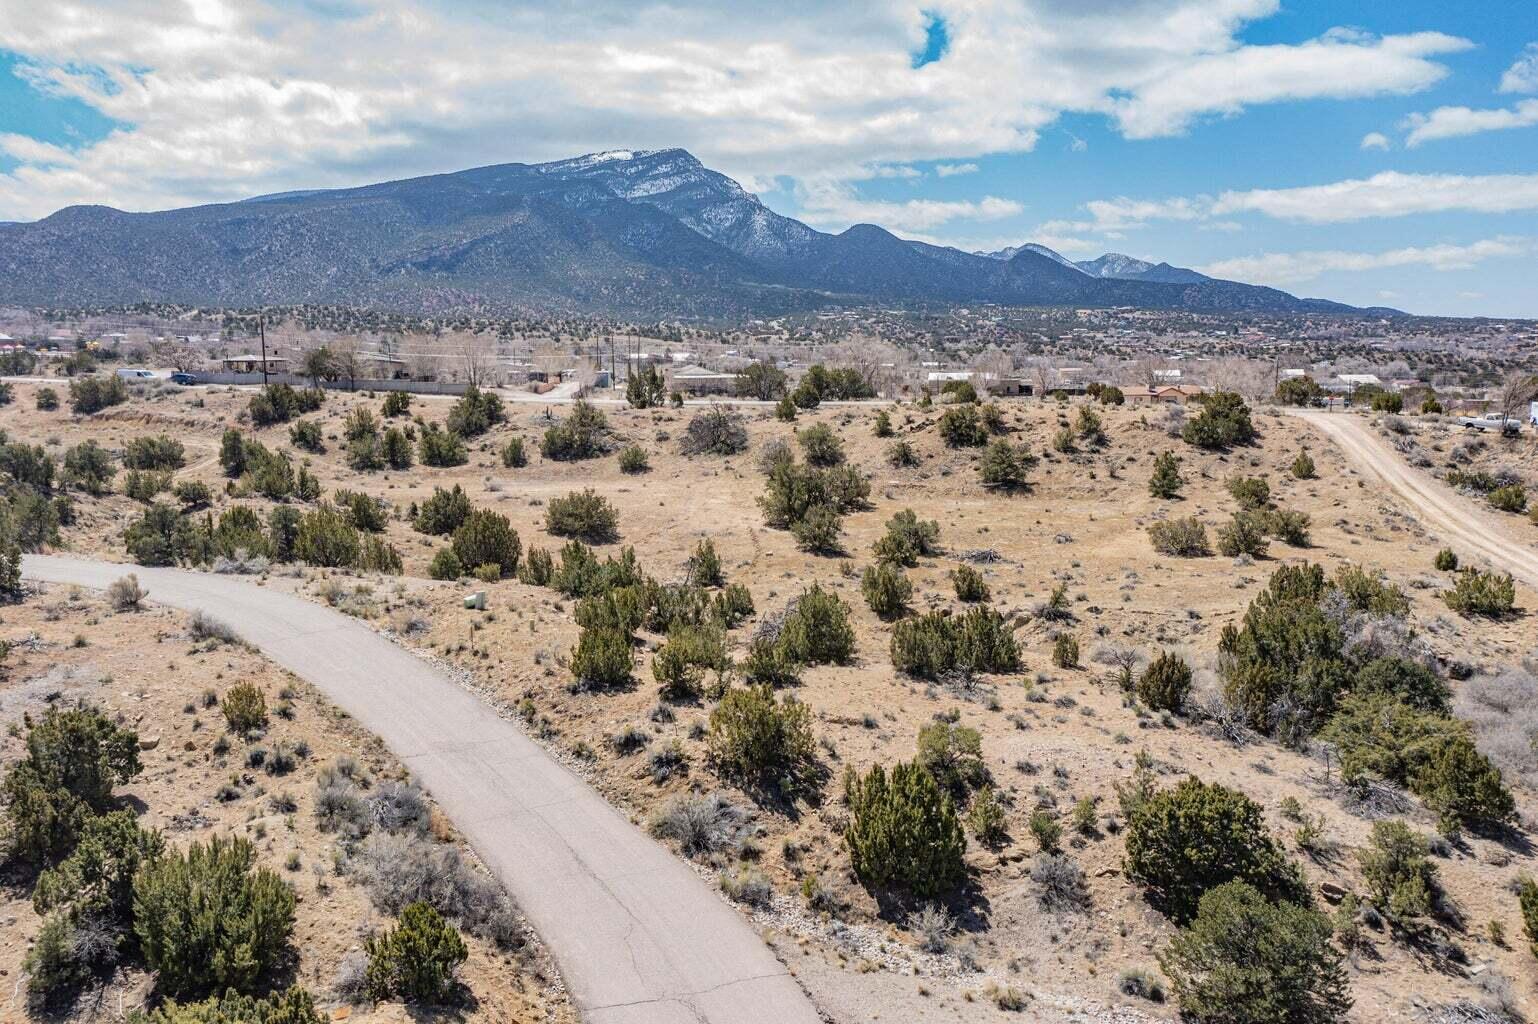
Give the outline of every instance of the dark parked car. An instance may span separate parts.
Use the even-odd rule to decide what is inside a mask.
[[[186,386],[198,383],[198,379],[194,374],[183,372],[174,372],[169,379],[173,384]]]

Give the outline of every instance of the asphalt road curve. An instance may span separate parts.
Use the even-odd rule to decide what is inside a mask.
[[[275,662],[310,682],[385,742],[434,798],[520,905],[554,956],[583,1019],[596,1024],[819,1024],[822,1017],[746,920],[686,865],[646,835],[518,729],[439,670],[345,615],[242,579],[173,569],[137,567],[62,556],[25,556],[22,573],[29,579],[100,589],[133,570],[153,603],[210,613]]]

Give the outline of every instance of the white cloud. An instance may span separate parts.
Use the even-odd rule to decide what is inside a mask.
[[[1217,216],[1254,212],[1280,219],[1312,223],[1338,223],[1364,219],[1450,211],[1496,213],[1538,209],[1538,174],[1506,175],[1407,174],[1398,172],[1383,172],[1372,177],[1304,187],[1224,192],[1206,211]]]
[[[870,175],[877,178],[889,178],[913,180],[924,177],[922,170],[906,165],[881,165],[871,170]]]
[[[1413,148],[1425,142],[1466,136],[1490,131],[1511,129],[1538,125],[1538,99],[1523,100],[1510,109],[1473,109],[1462,106],[1449,106],[1438,108],[1427,114],[1413,113],[1403,123],[1408,132],[1405,145]]]
[[[926,233],[955,221],[979,222],[997,220],[1017,215],[1025,209],[1020,203],[990,195],[978,200],[945,201],[924,199],[914,199],[900,202],[862,199],[840,181],[819,182],[801,191],[801,216],[808,224],[828,230],[841,230],[857,223],[874,223],[895,232],[930,240]]]
[[[943,59],[914,70],[908,56],[923,40],[924,16],[909,0],[836,5],[790,0],[769,23],[746,0],[593,0],[585,4],[448,5],[434,0],[349,0],[345,3],[293,3],[288,0],[54,0],[46,4],[0,3],[0,36],[41,89],[78,99],[125,127],[69,155],[36,150],[0,180],[0,218],[38,216],[75,201],[147,209],[305,187],[342,185],[511,160],[549,159],[618,146],[689,148],[712,165],[741,178],[869,178],[871,168],[1029,150],[1064,113],[1101,114],[1132,138],[1178,133],[1207,115],[1231,115],[1255,104],[1415,92],[1447,73],[1437,58],[1468,44],[1436,33],[1375,37],[1339,31],[1293,45],[1248,46],[1241,39],[1246,24],[1277,13],[1280,0],[956,0],[942,4],[952,45]]]
[[[967,162],[956,164],[940,164],[935,167],[936,174],[940,177],[949,177],[976,173],[980,169],[976,163]]]
[[[1387,268],[1419,266],[1438,271],[1465,270],[1488,260],[1525,256],[1534,252],[1533,239],[1503,236],[1463,245],[1445,244],[1420,247],[1409,247],[1380,252],[1320,251],[1263,254],[1217,261],[1200,268],[1202,272],[1214,277],[1286,287],[1309,281],[1327,272],[1358,272]]]
[[[1206,114],[1234,115],[1249,105],[1299,99],[1361,97],[1419,92],[1446,76],[1447,68],[1428,58],[1470,48],[1466,40],[1434,32],[1377,38],[1340,30],[1299,45],[1244,46],[1192,60],[1113,105],[1124,134],[1137,139],[1184,132],[1196,117]]]
[[[1538,92],[1538,41],[1528,44],[1514,63],[1504,72],[1498,90],[1507,93],[1531,93]]]
[[[1384,133],[1373,131],[1363,136],[1360,143],[1360,150],[1387,150],[1391,148],[1391,141]]]

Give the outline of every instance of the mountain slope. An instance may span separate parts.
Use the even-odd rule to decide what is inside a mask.
[[[1213,279],[1192,270],[1172,266],[1166,262],[1155,264],[1122,254],[1108,253],[1096,259],[1075,264],[1080,269],[1094,277],[1182,284],[1193,284]]]
[[[1135,277],[1096,276],[1043,246],[1029,245],[987,256],[902,239],[875,225],[857,225],[839,234],[825,234],[769,209],[733,180],[705,166],[681,149],[636,152],[613,151],[545,164],[506,164],[353,188],[286,192],[239,202],[141,214],[89,206],[68,208],[35,223],[0,225],[0,302],[49,307],[160,301],[216,305],[319,303],[369,305],[418,312],[521,309],[665,316],[778,312],[876,300],[912,306],[988,302],[1013,305],[1139,306],[1167,309],[1330,311],[1350,308],[1146,263]]]

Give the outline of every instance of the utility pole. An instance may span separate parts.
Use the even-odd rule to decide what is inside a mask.
[[[267,353],[265,341],[265,334],[264,317],[259,315],[258,321],[261,346],[262,368],[262,372],[264,384],[264,388],[269,385]]]

